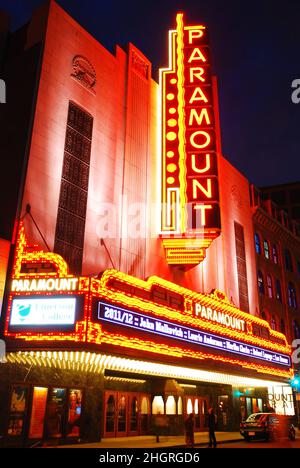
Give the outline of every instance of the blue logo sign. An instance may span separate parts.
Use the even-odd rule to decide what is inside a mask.
[[[28,316],[30,314],[31,308],[31,304],[26,305],[18,304],[17,303],[17,308],[18,314],[20,318],[20,320],[24,321]]]

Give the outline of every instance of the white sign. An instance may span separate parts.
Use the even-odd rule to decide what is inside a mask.
[[[73,291],[77,290],[78,286],[78,278],[58,278],[38,279],[32,278],[34,279],[16,279],[12,281],[12,292],[36,292],[45,291],[49,292],[56,291]]]
[[[287,415],[294,415],[295,413],[293,398],[293,392],[291,386],[277,386],[273,387],[268,387],[268,398],[270,406],[273,408],[276,414]]]
[[[225,313],[203,306],[197,302],[195,305],[195,315],[210,321],[218,323],[239,331],[246,332],[245,321],[236,317],[232,316],[227,313]]]
[[[13,299],[11,312],[10,325],[26,326],[35,325],[69,325],[74,324],[75,320],[76,298],[25,298],[23,299]]]

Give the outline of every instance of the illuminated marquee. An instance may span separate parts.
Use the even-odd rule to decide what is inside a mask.
[[[14,338],[25,341],[34,342],[44,341],[51,343],[57,341],[73,341],[78,342],[86,340],[86,322],[88,310],[88,304],[89,278],[77,278],[70,274],[68,266],[64,259],[59,255],[51,252],[45,252],[39,249],[37,245],[29,245],[26,240],[24,224],[20,222],[18,231],[11,286],[11,292],[8,302],[8,309],[4,333],[7,339]]]
[[[217,157],[218,144],[216,136],[214,104],[214,87],[210,67],[210,59],[206,26],[201,25],[197,26],[183,26],[183,14],[177,14],[177,30],[169,32],[169,51],[170,63],[169,68],[160,70],[160,81],[162,93],[162,222],[161,231],[168,264],[196,265],[205,258],[205,251],[219,234],[220,228]]]
[[[11,326],[16,326],[21,327],[24,329],[29,326],[62,325],[73,325],[75,321],[76,303],[76,298],[67,298],[63,297],[59,298],[31,298],[13,299],[11,312],[10,323]]]
[[[69,273],[67,264],[59,255],[39,250],[37,246],[28,245],[25,236],[24,227],[21,222],[13,267],[12,286],[6,317],[5,335],[8,345],[23,350],[23,346],[33,349],[43,344],[44,349],[65,345],[69,348],[71,342],[93,348],[97,346],[100,353],[103,347],[132,355],[133,350],[145,358],[156,355],[158,359],[179,359],[182,365],[196,365],[213,360],[228,366],[246,369],[256,374],[274,376],[287,379],[292,378],[293,372],[290,361],[291,349],[284,335],[272,329],[266,321],[243,312],[234,306],[222,292],[216,291],[210,294],[201,294],[154,276],[145,281],[114,270],[106,270],[100,278],[74,277]],[[99,302],[108,306],[107,317],[99,308]],[[161,297],[166,297],[165,302],[161,303]]]
[[[195,315],[212,321],[218,323],[226,325],[228,327],[241,331],[245,331],[245,320],[229,315],[229,314],[214,310],[211,308],[203,306],[200,304],[196,304],[195,309]]]
[[[122,326],[144,331],[150,333],[187,342],[187,343],[199,345],[205,348],[210,348],[256,359],[282,365],[290,368],[291,361],[289,356],[281,354],[268,350],[232,340],[219,336],[208,333],[202,332],[194,328],[186,327],[165,320],[161,320],[147,316],[139,314],[130,310],[115,307],[110,304],[99,302],[98,307],[98,318],[103,321],[116,324]]]
[[[53,278],[43,279],[45,278],[38,279],[32,278],[34,279],[16,279],[12,281],[12,286],[11,290],[14,292],[22,292],[57,291],[76,291],[78,287],[78,278]]]
[[[293,373],[290,362],[291,350],[284,335],[272,329],[266,321],[241,311],[232,304],[222,292],[216,291],[209,295],[197,293],[157,277],[152,277],[144,281],[113,270],[106,270],[100,280],[92,278],[91,285],[93,310],[88,331],[88,341],[99,345],[104,344],[124,350],[128,349],[181,359],[201,361],[212,360],[240,367],[258,373],[290,378]],[[220,313],[244,323],[243,330],[232,328],[222,321],[214,321],[195,314],[197,304]],[[151,299],[151,293],[158,287],[166,293],[180,295],[182,299],[181,305],[178,297],[178,307],[173,307],[160,304]],[[260,327],[269,330],[267,339],[255,333],[255,329]],[[98,303],[106,304],[108,308],[106,318]],[[183,340],[185,332],[191,340]],[[199,346],[201,338],[206,346]],[[225,352],[225,341],[228,352]],[[220,347],[212,346],[221,343]]]

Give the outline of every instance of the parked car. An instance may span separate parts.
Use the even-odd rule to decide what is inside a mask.
[[[296,436],[295,428],[288,416],[284,416],[273,413],[254,413],[249,416],[245,421],[241,422],[240,427],[240,432],[247,442],[253,439],[275,440],[281,437],[287,437],[291,440],[295,440]]]

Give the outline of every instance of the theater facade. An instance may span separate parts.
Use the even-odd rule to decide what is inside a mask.
[[[256,273],[253,224],[248,181],[222,154],[216,77],[212,75],[210,50],[207,29],[204,25],[189,25],[182,14],[177,15],[175,28],[169,32],[169,65],[161,70],[159,85],[151,77],[151,62],[131,43],[126,50],[117,47],[114,55],[106,50],[53,1],[36,12],[26,28],[24,47],[27,51],[43,43],[28,154],[12,243],[1,330],[7,346],[7,362],[0,366],[1,432],[5,444],[33,445],[42,441],[96,441],[102,438],[154,434],[158,415],[163,416],[164,431],[169,434],[183,434],[183,421],[187,414],[194,412],[196,432],[206,430],[208,408],[213,406],[218,413],[218,430],[235,430],[245,416],[270,406],[280,414],[294,415],[293,395],[289,382],[293,375],[291,348],[285,335],[273,329],[260,317]]]
[[[268,323],[235,307],[224,294],[216,290],[210,294],[201,294],[154,276],[145,281],[115,270],[107,270],[97,277],[76,277],[70,274],[66,262],[57,254],[44,252],[28,246],[22,223],[19,230],[14,268],[4,334],[8,349],[6,369],[6,394],[9,398],[4,419],[7,425],[7,436],[10,441],[30,444],[43,439],[78,440],[96,440],[100,437],[115,437],[151,434],[156,414],[164,414],[168,433],[182,433],[184,417],[192,411],[195,415],[196,431],[205,430],[208,406],[216,406],[220,420],[219,428],[225,430],[236,428],[240,419],[253,412],[262,410],[270,403],[280,413],[293,415],[292,393],[288,383],[292,375],[291,351],[284,335],[270,329]]]

